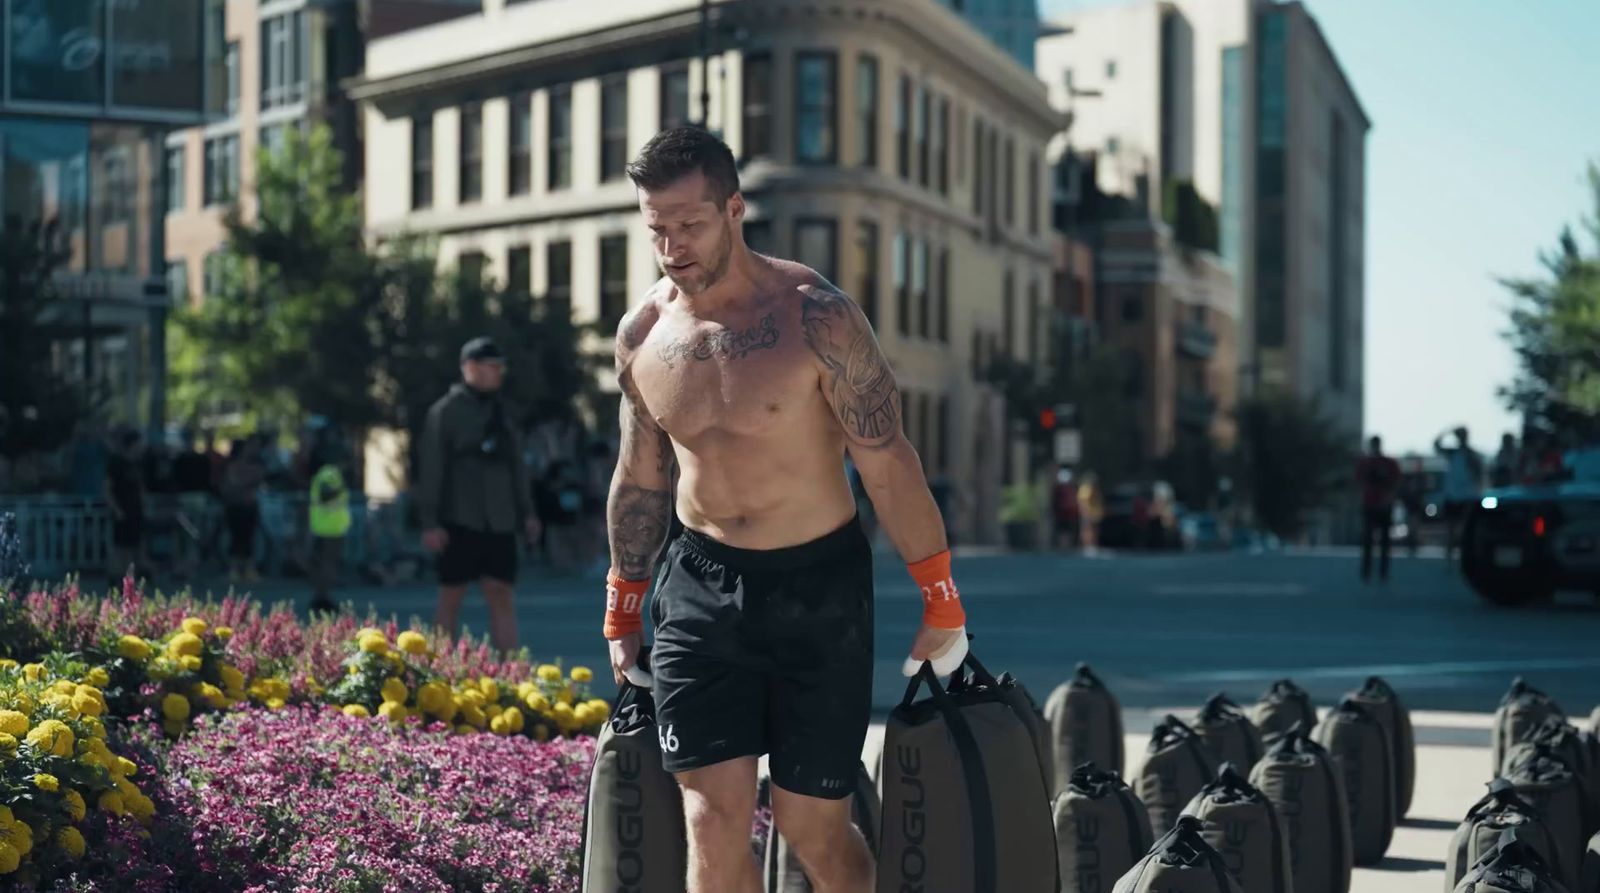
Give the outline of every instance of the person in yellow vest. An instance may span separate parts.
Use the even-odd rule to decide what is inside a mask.
[[[328,594],[339,573],[345,537],[351,525],[350,496],[338,461],[327,461],[319,467],[311,480],[309,499],[309,525],[312,536],[311,574],[313,593],[309,608],[311,612],[337,612],[337,607]]]

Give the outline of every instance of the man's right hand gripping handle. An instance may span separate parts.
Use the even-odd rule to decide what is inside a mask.
[[[650,583],[648,579],[635,581],[623,580],[614,569],[608,572],[606,609],[602,633],[608,641],[615,682],[620,686],[624,678],[638,686],[648,688],[652,685],[650,677],[637,663],[642,640],[642,607]]]

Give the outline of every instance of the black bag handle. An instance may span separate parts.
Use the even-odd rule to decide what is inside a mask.
[[[1075,670],[1074,683],[1079,683],[1089,687],[1104,688],[1104,683],[1094,672],[1087,662],[1077,662]]]
[[[1226,693],[1220,691],[1213,694],[1206,702],[1199,712],[1199,716],[1202,722],[1224,719],[1242,718],[1243,714],[1239,705],[1228,697]]]
[[[1218,893],[1228,893],[1232,888],[1226,863],[1202,835],[1203,822],[1195,816],[1184,814],[1179,816],[1173,828],[1155,848],[1162,853],[1173,853],[1183,866],[1198,866],[1202,859],[1209,867],[1218,885]]]

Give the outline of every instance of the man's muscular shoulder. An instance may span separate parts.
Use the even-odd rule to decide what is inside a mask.
[[[662,305],[670,290],[670,282],[663,278],[649,289],[640,304],[627,312],[619,323],[615,340],[615,352],[620,368],[627,363],[645,342],[661,317]]]

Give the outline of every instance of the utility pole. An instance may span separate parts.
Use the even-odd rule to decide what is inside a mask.
[[[700,123],[702,127],[709,130],[709,115],[710,95],[709,90],[710,70],[709,66],[710,54],[710,0],[701,0],[699,22],[699,52],[701,59]]]

